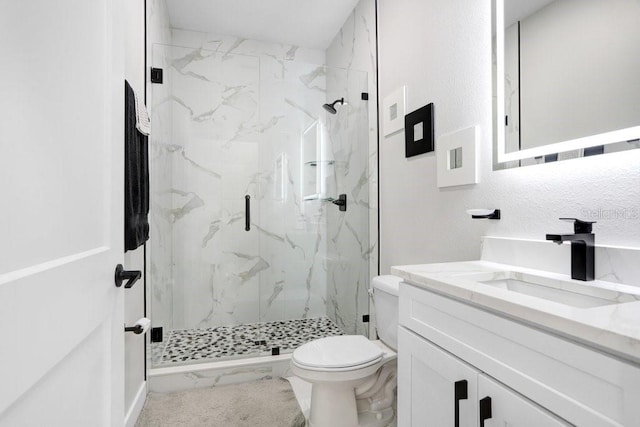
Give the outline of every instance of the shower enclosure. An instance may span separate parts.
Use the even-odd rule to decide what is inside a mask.
[[[147,248],[152,327],[162,328],[162,342],[152,343],[152,364],[157,366],[288,352],[310,339],[337,334],[367,334],[368,295],[369,265],[368,115],[367,82],[366,72],[291,61],[174,46],[153,45],[152,66],[162,70],[162,83],[151,84],[151,110],[153,127],[151,141],[151,237]],[[341,98],[332,115],[322,105]]]

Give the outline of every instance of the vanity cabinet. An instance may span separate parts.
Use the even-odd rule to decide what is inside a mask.
[[[400,285],[398,353],[398,423],[399,427],[416,426],[472,426],[555,427],[576,425],[581,427],[640,426],[640,367],[605,353],[500,314],[426,289],[404,282]],[[466,393],[455,389],[461,380],[466,382]],[[492,417],[486,417],[489,397]],[[481,420],[484,405],[486,420]],[[457,425],[454,417],[457,411],[459,418]]]
[[[478,403],[477,392],[479,371],[451,355],[424,339],[401,327],[398,332],[398,347],[403,350],[398,352],[398,426],[478,426]]]
[[[570,425],[547,411],[440,348],[404,328],[399,329],[399,381],[398,418],[399,426],[420,426],[491,427],[495,426],[528,427],[566,427]]]
[[[480,374],[478,380],[478,394],[480,398],[480,403],[485,409],[479,412],[481,426],[488,427],[502,427],[506,426],[515,427],[567,427],[571,425],[553,414],[484,374]]]

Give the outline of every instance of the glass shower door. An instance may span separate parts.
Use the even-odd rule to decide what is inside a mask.
[[[259,61],[257,57],[225,54],[199,49],[154,45],[153,62],[164,70],[164,83],[152,85],[152,122],[154,126],[151,142],[152,221],[150,258],[152,289],[152,326],[162,326],[165,331],[164,354],[154,359],[170,362],[184,362],[221,357],[233,357],[259,351],[254,342],[259,336],[259,273],[269,266],[259,254],[260,235],[253,224],[246,228],[247,201],[249,195],[251,219],[259,216],[259,200],[255,197],[258,187],[255,174],[258,169],[260,133],[258,129]],[[240,329],[231,329],[237,325],[246,325]]]
[[[171,46],[154,45],[152,62],[163,71],[164,83],[151,85],[152,136],[151,141],[151,238],[149,244],[149,267],[152,327],[163,327],[165,340],[159,345],[152,345],[154,366],[289,352],[308,340],[341,333],[366,335],[367,328],[361,317],[368,312],[369,201],[368,177],[368,102],[361,96],[367,89],[367,73],[279,59],[267,55],[253,56]],[[346,103],[336,106],[336,114],[330,114],[321,106],[343,97]],[[342,212],[333,201],[346,194],[348,208]]]
[[[260,296],[260,313],[269,347],[277,347],[281,353],[290,352],[299,345],[313,339],[336,334],[367,334],[368,328],[361,316],[368,313],[369,250],[369,181],[368,103],[361,94],[367,91],[367,72],[284,61],[278,79],[261,73],[261,122],[277,122],[263,133],[260,149],[261,175],[261,228],[260,252],[271,267],[261,273]],[[329,114],[322,105],[344,97],[345,104],[337,106],[336,114]],[[347,210],[342,212],[334,202],[341,194],[347,195]]]
[[[341,194],[346,196],[346,211],[341,211],[335,204],[327,204],[327,314],[345,334],[358,334],[368,336],[368,325],[362,316],[369,314],[369,260],[372,248],[369,236],[369,216],[371,208],[369,201],[370,172],[369,163],[369,108],[375,108],[362,94],[368,92],[368,77],[366,72],[350,69],[329,68],[327,72],[327,103],[344,97],[345,105],[336,104],[336,114],[327,114],[327,127],[330,143],[331,158],[334,162],[333,172],[335,176],[336,198]]]

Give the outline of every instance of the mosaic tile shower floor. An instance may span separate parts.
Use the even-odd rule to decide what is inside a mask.
[[[251,355],[270,355],[273,347],[278,347],[281,354],[290,351],[307,342],[315,339],[344,334],[331,319],[325,317],[320,318],[291,320],[200,329],[176,330],[170,331],[164,342],[151,344],[153,366],[161,366],[214,360],[218,358],[224,358],[245,357]]]

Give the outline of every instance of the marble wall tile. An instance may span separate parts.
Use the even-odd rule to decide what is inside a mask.
[[[180,46],[196,48],[202,48],[226,54],[243,54],[247,55],[271,57],[281,61],[293,61],[305,63],[321,64],[325,64],[325,52],[321,50],[310,49],[293,45],[281,44],[249,39],[244,39],[232,36],[176,29],[172,29],[172,43],[176,46]]]
[[[290,369],[290,354],[285,355],[254,358],[251,363],[243,363],[243,361],[233,361],[220,363],[201,365],[196,368],[192,366],[165,368],[159,368],[152,370],[149,376],[149,391],[163,393],[198,388],[213,387],[279,377],[285,378],[292,375]]]
[[[558,245],[548,241],[485,236],[482,240],[482,260],[507,264],[542,270],[571,276],[571,244]],[[640,286],[640,266],[637,261],[640,257],[640,249],[636,248],[605,246],[595,246],[595,279],[611,282],[636,286]]]

